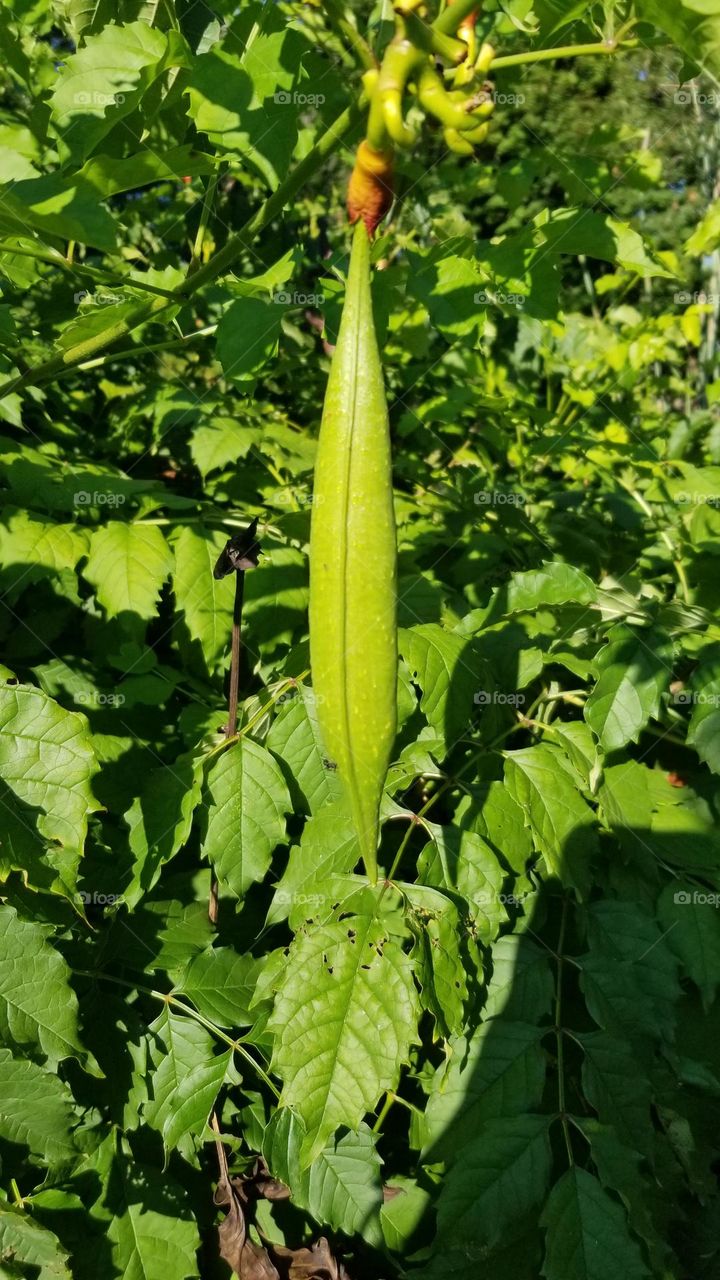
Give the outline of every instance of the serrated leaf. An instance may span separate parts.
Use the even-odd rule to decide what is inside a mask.
[[[380,1171],[382,1163],[376,1149],[377,1138],[364,1123],[357,1133],[347,1133],[324,1148],[308,1168],[301,1167],[301,1149],[305,1134],[301,1122],[288,1108],[280,1108],[273,1116],[263,1136],[262,1154],[272,1174],[290,1187],[294,1204],[311,1214],[318,1223],[349,1236],[360,1234],[370,1243],[379,1244],[378,1215],[382,1202]]]
[[[658,918],[665,932],[669,946],[682,963],[688,975],[701,991],[704,1006],[707,1010],[712,1003],[720,980],[720,922],[717,905],[717,894],[707,892],[688,882],[673,880],[662,892],[658,901]]]
[[[396,1087],[400,1070],[416,1037],[417,999],[410,961],[374,915],[349,917],[300,933],[291,946],[287,967],[279,988],[269,1026],[275,1033],[273,1067],[284,1081],[281,1103],[295,1109],[305,1125],[306,1135],[301,1148],[301,1165],[308,1166],[323,1149],[329,1137],[341,1124],[357,1131],[363,1116],[374,1109],[383,1091]]]
[[[494,592],[490,608],[485,618],[485,623],[519,612],[533,612],[542,607],[556,607],[568,603],[591,605],[597,600],[597,587],[587,575],[573,566],[560,561],[543,563],[539,568],[513,574],[506,585]]]
[[[200,1136],[231,1065],[231,1051],[216,1054],[213,1039],[204,1028],[190,1018],[177,1015],[166,1006],[150,1028],[153,1056],[157,1064],[151,1080],[152,1100],[143,1107],[143,1116],[146,1123],[161,1133],[167,1153],[179,1147],[187,1136]]]
[[[222,549],[227,541],[226,531],[211,531],[200,525],[185,525],[173,540],[175,563],[173,583],[177,608],[181,613],[191,639],[199,642],[207,669],[211,674],[218,668],[229,651],[230,637],[232,623],[234,574],[231,581],[214,579],[213,569]]]
[[[647,1153],[652,1139],[652,1129],[650,1117],[651,1093],[650,1083],[639,1064],[631,1043],[601,1031],[582,1034],[580,1038],[585,1055],[582,1071],[583,1087],[588,1100],[596,1111],[602,1124],[615,1124],[639,1152]]]
[[[110,1179],[112,1193],[110,1221],[107,1225],[107,1237],[110,1243],[113,1264],[124,1280],[192,1280],[199,1275],[196,1256],[200,1243],[198,1228],[189,1211],[187,1191],[152,1167],[118,1158],[114,1161]]]
[[[236,52],[239,43],[233,36],[196,59],[189,85],[189,113],[199,132],[204,133],[224,152],[230,151],[245,157],[258,171],[273,190],[287,169],[298,137],[298,108],[293,97],[306,43],[297,31],[282,27],[271,12],[264,12],[257,6],[257,29],[242,52]],[[225,85],[224,94],[218,95],[218,85]]]
[[[423,1158],[427,1162],[456,1159],[458,1153],[488,1119],[521,1114],[538,1106],[542,1096],[546,1070],[545,1056],[541,1046],[542,1030],[526,1023],[497,1021],[484,1022],[470,1039],[456,1038],[449,1043],[452,1053],[448,1063],[437,1072],[433,1080],[425,1116],[427,1136]]]
[[[266,742],[268,748],[278,757],[297,805],[305,812],[314,813],[323,806],[339,798],[341,790],[336,770],[330,766],[336,762],[328,761],[319,729],[316,698],[313,690],[300,685],[295,696],[289,696],[280,708],[269,730]]]
[[[504,873],[494,853],[482,838],[472,831],[450,825],[426,824],[431,839],[424,847],[418,862],[418,878],[424,884],[456,893],[466,900],[480,940],[487,945],[496,937],[501,926],[508,919],[502,896]]]
[[[3,962],[0,972],[0,1036],[5,1043],[23,1050],[32,1049],[39,1045],[51,1064],[72,1056],[84,1061],[87,1056],[78,1039],[78,1006],[76,997],[69,984],[70,971],[64,960],[46,939],[44,927],[19,919],[14,908],[0,905],[0,946]]]
[[[632,1039],[636,1036],[672,1036],[675,1017],[675,1003],[680,993],[677,977],[677,962],[655,920],[640,905],[624,901],[594,902],[588,913],[588,933],[591,950],[579,958],[581,984],[591,1016],[603,1029]]]
[[[355,828],[344,800],[340,800],[324,808],[305,822],[300,844],[291,848],[287,866],[278,884],[268,915],[268,924],[287,918],[292,928],[296,928],[315,911],[327,905],[328,896],[332,897],[337,878],[345,876],[352,872],[361,857]]]
[[[190,439],[190,448],[193,460],[204,478],[213,471],[235,463],[246,457],[251,447],[260,440],[262,433],[261,428],[254,424],[254,420],[246,421],[221,416],[213,416],[212,421],[196,428]]]
[[[25,1146],[48,1165],[63,1166],[77,1158],[78,1152],[72,1138],[71,1125],[73,1120],[72,1097],[66,1085],[54,1074],[29,1061],[15,1058],[9,1050],[0,1049],[0,1135],[7,1141]]]
[[[480,684],[477,661],[466,638],[452,633],[435,624],[424,624],[408,630],[401,630],[398,639],[400,654],[407,664],[413,679],[422,689],[421,708],[432,728],[451,746],[468,727],[474,708],[473,698]]]
[[[566,1280],[570,1275],[575,1280],[606,1280],[608,1268],[625,1280],[647,1280],[649,1273],[642,1260],[639,1247],[630,1234],[624,1209],[604,1191],[598,1180],[581,1168],[575,1167],[566,1172],[553,1189],[543,1213],[543,1224],[546,1229],[546,1250],[542,1273],[549,1280]]]
[[[70,1280],[71,1273],[68,1267],[68,1254],[54,1234],[37,1221],[25,1210],[12,1207],[0,1198],[0,1275],[8,1280],[28,1274],[27,1267],[33,1268],[32,1275],[39,1275],[39,1280]],[[5,1270],[5,1259],[13,1269]],[[18,1265],[23,1271],[17,1270]]]
[[[555,994],[555,984],[548,953],[523,934],[508,934],[498,939],[491,950],[492,976],[488,982],[484,1011],[485,1019],[500,1016],[507,1020],[518,1020],[529,1024],[544,1017],[550,1009]]]
[[[537,847],[544,857],[550,874],[557,875],[562,883],[584,893],[590,883],[591,861],[596,845],[596,834],[594,817],[568,772],[563,767],[563,758],[558,751],[545,744],[505,753],[505,777],[510,794],[523,810]]]
[[[641,732],[651,718],[658,718],[662,695],[671,678],[672,647],[668,637],[653,629],[643,631],[622,627],[614,631],[610,643],[598,653],[599,678],[584,706],[585,720],[597,735],[604,750],[610,752],[637,741]]]
[[[18,512],[10,515],[6,527],[0,527],[0,562],[3,568],[3,576],[13,588],[36,581],[39,577],[74,568],[87,550],[87,534],[74,525],[44,521],[27,512]]]
[[[132,908],[144,893],[148,893],[158,879],[162,866],[178,852],[189,838],[194,812],[201,799],[202,791],[203,759],[187,753],[166,766],[152,772],[148,782],[125,816],[129,830],[128,843],[133,859],[130,880],[123,893],[124,900]]]
[[[136,108],[147,89],[168,67],[182,65],[187,61],[187,48],[177,32],[164,33],[141,22],[132,22],[122,27],[111,22],[97,34],[88,36],[83,48],[67,58],[58,83],[50,99],[50,108],[65,158],[84,160],[113,126]]]
[[[205,949],[192,959],[178,985],[178,992],[188,997],[202,1014],[221,1027],[249,1026],[254,1020],[254,1015],[249,1011],[259,970],[262,966],[262,961],[248,954],[241,954],[228,947]]]
[[[408,921],[416,941],[413,956],[420,985],[422,1003],[434,1016],[441,1034],[459,1033],[462,1029],[464,1004],[468,995],[466,977],[460,946],[462,935],[460,915],[456,906],[448,897],[435,889],[420,885],[411,885],[403,883],[401,887],[409,906]]]
[[[66,711],[39,689],[25,685],[8,686],[0,687],[0,776],[23,804],[42,811],[36,818],[38,832],[48,840],[56,840],[64,847],[81,852],[86,838],[88,815],[100,808],[92,794],[90,782],[98,767],[86,719],[77,713]]]
[[[445,1177],[437,1204],[437,1235],[432,1250],[437,1253],[458,1239],[474,1250],[489,1250],[523,1227],[525,1218],[544,1197],[549,1182],[552,1160],[549,1138],[551,1117],[530,1114],[487,1120],[481,1125]]]
[[[204,855],[211,861],[219,878],[240,898],[244,897],[251,885],[263,879],[269,868],[274,849],[286,839],[285,814],[291,811],[291,804],[284,779],[275,758],[261,745],[246,736],[226,750],[208,772],[207,781],[208,798],[202,847]]]
[[[171,552],[160,530],[155,526],[146,526],[115,520],[91,535],[90,552],[83,574],[95,589],[98,600],[111,618],[126,612],[145,618],[152,618],[157,613],[157,599],[163,583],[172,570],[173,562]]]
[[[638,0],[637,13],[664,31],[681,50],[716,82],[720,82],[720,7],[715,0],[678,0],[670,6],[662,0]]]

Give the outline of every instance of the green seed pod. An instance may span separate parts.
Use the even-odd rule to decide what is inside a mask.
[[[318,700],[318,714],[326,750],[335,762],[349,801],[367,874],[376,883],[380,802],[396,730],[397,662],[396,596],[396,542],[392,490],[392,465],[386,398],[372,311],[369,240],[364,222],[359,219],[355,227],[343,314],[325,397],[316,463],[310,550],[310,644],[313,685]]]

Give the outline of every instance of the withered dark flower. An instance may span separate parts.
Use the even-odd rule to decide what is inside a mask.
[[[214,567],[214,579],[221,579],[233,572],[243,571],[257,567],[261,546],[256,540],[258,520],[257,516],[246,529],[239,532],[228,540]]]

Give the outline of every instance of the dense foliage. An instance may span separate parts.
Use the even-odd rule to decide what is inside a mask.
[[[383,798],[379,885],[368,885],[337,771],[320,738],[308,658],[308,554],[316,432],[342,305],[350,238],[342,200],[355,145],[363,135],[362,49],[380,54],[393,29],[388,6],[9,0],[0,11],[0,418],[0,889],[0,1277],[206,1279],[241,1277],[445,1277],[528,1280],[712,1280],[720,1268],[717,1117],[720,1092],[720,577],[718,98],[720,3],[640,0],[627,49],[491,70],[496,108],[487,142],[465,160],[410,101],[417,145],[398,155],[397,201],[373,244],[373,300],[390,407],[399,562],[398,733]],[[626,5],[513,0],[486,5],[481,32],[505,56],[608,39],[631,18]],[[225,735],[234,578],[212,576],[225,540],[257,517],[261,558],[245,573],[238,733]],[[375,571],[371,546],[356,588],[360,601]]]

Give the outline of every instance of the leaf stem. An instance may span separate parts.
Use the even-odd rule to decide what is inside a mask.
[[[639,41],[634,39],[622,41],[614,40],[593,43],[561,46],[499,57],[494,59],[491,65],[491,71],[504,68],[578,56],[611,55],[621,50],[630,49],[639,46]]]

